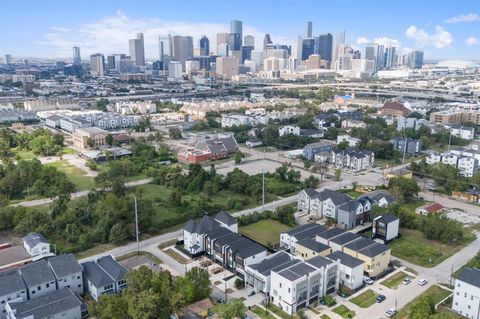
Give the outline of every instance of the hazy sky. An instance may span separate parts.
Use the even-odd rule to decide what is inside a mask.
[[[10,53],[14,56],[70,57],[74,45],[81,47],[82,59],[95,52],[108,53],[128,53],[128,39],[134,37],[136,32],[143,32],[145,36],[146,59],[156,59],[158,55],[158,35],[164,33],[192,35],[196,47],[201,34],[210,38],[211,48],[215,48],[215,32],[229,32],[229,21],[234,19],[243,20],[243,35],[250,34],[256,36],[256,44],[260,45],[265,33],[270,33],[274,43],[294,44],[296,36],[306,33],[306,21],[312,20],[314,35],[329,32],[333,34],[346,29],[347,43],[362,49],[366,43],[374,42],[399,46],[405,52],[411,49],[424,49],[426,59],[458,58],[480,60],[480,0],[355,0],[212,0],[114,0],[9,0],[0,2],[0,55]]]

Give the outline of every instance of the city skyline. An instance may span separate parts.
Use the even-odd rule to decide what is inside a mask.
[[[209,8],[207,16],[198,10],[200,5],[193,1],[183,1],[182,8],[177,4],[162,2],[144,1],[142,6],[136,6],[124,1],[95,3],[95,12],[79,6],[74,1],[44,1],[40,4],[33,1],[21,1],[17,3],[7,3],[2,6],[9,14],[0,21],[0,53],[20,57],[66,58],[72,56],[72,47],[77,46],[81,48],[83,58],[98,52],[106,54],[129,53],[128,40],[136,37],[136,33],[144,33],[145,55],[146,60],[157,60],[159,55],[159,35],[166,34],[192,36],[194,47],[199,48],[199,40],[204,34],[209,38],[211,51],[216,47],[216,33],[230,32],[230,20],[239,20],[243,22],[243,35],[255,36],[255,47],[261,49],[265,33],[270,33],[274,43],[294,45],[298,35],[307,36],[307,21],[313,21],[313,37],[326,33],[337,33],[346,29],[346,43],[363,51],[366,44],[375,43],[397,46],[401,54],[417,48],[424,51],[426,59],[479,59],[480,16],[472,1],[456,1],[452,8],[451,1],[423,1],[412,6],[405,1],[396,0],[385,3],[377,1],[365,1],[360,4],[350,1],[330,3],[307,1],[283,2],[274,7],[272,0],[250,3],[259,10],[247,10],[246,2],[239,6],[215,1],[202,2],[203,6]],[[342,11],[342,20],[332,14],[335,10]],[[396,22],[392,23],[391,12],[395,12]],[[65,14],[75,10],[75,15]],[[311,12],[317,12],[312,17]]]

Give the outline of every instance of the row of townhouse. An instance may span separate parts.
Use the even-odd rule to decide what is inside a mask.
[[[421,152],[423,145],[422,141],[421,140],[403,137],[395,137],[390,141],[392,144],[394,149],[399,151],[402,153],[413,154],[417,154]]]
[[[464,268],[459,274],[455,280],[452,306],[452,310],[466,318],[476,319],[480,319],[480,269],[472,268]]]
[[[290,135],[301,136],[317,138],[322,138],[324,134],[323,130],[311,129],[302,129],[298,126],[292,125],[288,125],[280,127],[278,129],[279,136]]]
[[[393,196],[384,191],[374,191],[366,194],[356,199],[353,198],[344,193],[329,189],[325,189],[319,192],[314,189],[308,188],[299,192],[297,202],[298,211],[306,212],[321,218],[331,218],[335,220],[340,227],[349,229],[370,220],[370,212],[373,205],[377,205],[381,207],[385,207],[394,202]]]
[[[221,122],[221,127],[223,128],[227,127],[238,126],[237,127],[242,125],[247,126],[256,126],[259,122],[257,118],[258,117],[248,115],[240,114],[229,114],[225,115],[222,115]]]
[[[37,319],[37,316],[33,313],[26,315],[29,311],[39,313],[43,310],[53,317],[61,313],[61,317],[66,319],[75,318],[80,318],[80,304],[75,296],[89,292],[96,301],[101,294],[108,293],[119,293],[126,285],[124,277],[127,270],[116,262],[112,256],[107,256],[91,261],[79,264],[72,253],[46,258],[27,264],[17,269],[10,269],[0,273],[0,319],[26,318],[30,315]],[[58,303],[73,305],[75,309],[57,309],[50,305]],[[62,300],[66,298],[68,302]],[[40,316],[44,318],[49,316]]]
[[[192,255],[204,254],[224,267],[232,270],[241,277],[244,276],[246,266],[259,261],[266,257],[267,253],[267,249],[263,246],[245,237],[238,234],[238,224],[235,218],[227,213],[222,211],[213,218],[207,215],[197,220],[191,220],[186,223],[183,230],[184,247],[186,251]]]
[[[354,148],[347,148],[346,150],[334,149],[331,153],[330,163],[335,166],[339,168],[346,169],[354,171],[360,171],[369,169],[373,168],[374,164],[375,156],[373,152],[365,150],[361,150]]]
[[[332,254],[339,251],[357,259],[363,261],[363,271],[370,277],[376,277],[384,273],[388,268],[390,260],[390,250],[388,246],[360,236],[354,233],[338,228],[333,228],[327,229],[323,226],[316,224],[305,224],[280,235],[280,247],[288,251],[293,254],[306,259],[314,258],[319,256],[323,257],[327,257]],[[351,289],[357,289],[361,283],[360,279],[356,282],[352,282],[344,285]]]
[[[472,177],[477,173],[479,165],[480,157],[480,153],[475,152],[467,150],[452,150],[446,153],[441,153],[434,151],[429,151],[426,158],[426,163],[432,165],[440,162],[449,165],[456,167],[459,171],[459,175],[466,177]]]
[[[141,116],[130,116],[113,113],[101,112],[103,113],[96,113],[73,116],[69,116],[51,115],[45,119],[47,126],[54,128],[59,128],[67,132],[71,133],[80,128],[93,127],[98,127],[105,130],[109,130],[123,128],[127,128],[137,126],[140,120]]]

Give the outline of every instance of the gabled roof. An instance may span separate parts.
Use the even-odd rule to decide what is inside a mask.
[[[331,238],[331,242],[335,243],[339,245],[344,245],[350,242],[357,240],[361,238],[362,237],[358,235],[351,232],[347,232],[343,234],[332,239]]]
[[[321,233],[325,231],[326,229],[326,227],[322,225],[316,224],[311,224],[314,226],[304,229],[304,230],[293,235],[291,236],[298,240],[301,240],[307,238],[315,238],[316,235]]]
[[[59,278],[67,276],[82,272],[83,268],[77,261],[73,254],[66,254],[62,255],[59,255],[46,259],[55,275]]]
[[[299,241],[297,241],[296,246],[300,245],[309,249],[313,251],[318,253],[319,252],[326,251],[324,250],[330,249],[330,247],[311,238],[306,238]]]
[[[237,220],[232,216],[226,212],[225,211],[221,211],[215,216],[215,220],[216,220],[219,222],[229,226],[236,224],[237,224]]]
[[[296,227],[292,229],[285,233],[291,236],[295,236],[295,235],[304,231],[311,228],[315,227],[316,224],[305,224]]]
[[[464,268],[460,273],[457,278],[457,280],[460,280],[474,286],[478,288],[480,288],[480,269],[472,268]]]
[[[325,267],[333,263],[332,262],[332,261],[324,257],[320,256],[317,256],[306,261],[308,263],[317,268],[320,268]]]
[[[340,260],[341,264],[350,268],[354,268],[363,264],[364,262],[347,254],[340,251],[337,251],[327,256],[326,257],[332,260]]]
[[[116,281],[111,277],[98,265],[94,262],[93,261],[83,262],[82,264],[84,271],[83,273],[85,278],[90,282],[96,287],[101,287],[105,286],[109,284],[112,284]]]
[[[7,270],[0,272],[0,296],[4,296],[10,294],[23,290],[27,289],[26,288],[25,284],[18,270],[16,269],[10,269],[12,270]]]
[[[97,260],[97,264],[111,277],[116,281],[118,281],[123,280],[126,273],[127,273],[127,269],[120,265],[117,261],[113,259],[113,257],[109,255],[110,256],[105,256],[100,258]]]
[[[362,204],[359,200],[355,200],[355,199],[342,204],[337,208],[340,210],[346,211],[348,212],[352,212],[356,211],[359,206],[362,206]]]
[[[364,195],[374,202],[374,203],[378,203],[380,200],[384,198],[387,202],[389,204],[395,202],[395,200],[387,191],[381,190],[377,190],[368,193]]]
[[[390,109],[402,111],[407,111],[407,112],[411,111],[402,104],[402,103],[395,101],[389,101],[385,102],[382,108],[385,109]]]
[[[366,256],[370,257],[374,257],[379,255],[389,250],[390,248],[386,245],[378,243],[375,243],[375,244],[368,246],[367,247],[360,250],[357,252],[359,253]]]
[[[314,271],[315,271],[315,268],[303,262],[301,262],[279,272],[278,273],[278,274],[287,279],[291,281],[293,281],[305,276]]]
[[[269,275],[271,270],[289,262],[292,260],[293,256],[285,252],[281,251],[278,252],[269,256],[265,258],[260,262],[249,266],[252,269],[257,271],[262,274],[266,276]]]
[[[47,239],[42,235],[41,234],[32,232],[33,233],[30,233],[24,237],[23,236],[23,240],[29,247],[33,247],[40,243],[48,243]]]
[[[376,242],[370,239],[366,238],[362,238],[355,241],[349,243],[344,247],[354,251],[358,251],[362,249],[371,245],[375,244]]]
[[[311,188],[307,188],[303,190],[309,197],[313,197],[317,195],[318,193],[315,189]]]
[[[35,286],[49,282],[56,281],[55,277],[50,268],[46,260],[40,260],[35,262],[27,264],[20,268],[20,272],[22,276],[27,287],[31,287]]]
[[[322,201],[324,201],[328,199],[331,199],[336,206],[349,201],[353,199],[349,196],[343,193],[336,191],[328,189],[325,189],[319,193],[317,197]]]
[[[338,228],[331,228],[317,235],[318,236],[321,238],[326,239],[330,239],[340,235],[346,232],[345,230]]]
[[[45,295],[27,301],[11,303],[9,304],[15,311],[15,318],[19,319],[28,318],[52,318],[56,315],[58,315],[67,311],[81,306],[82,303],[69,288],[66,287]]]
[[[194,220],[190,220],[185,224],[184,229],[190,233],[196,233],[200,234],[205,233],[209,230],[212,230],[217,227],[221,227],[218,222],[209,216],[205,215],[200,218],[201,219]]]

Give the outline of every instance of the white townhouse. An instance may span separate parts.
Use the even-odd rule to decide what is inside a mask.
[[[363,280],[364,274],[363,270],[364,266],[364,262],[363,261],[346,254],[340,251],[336,251],[326,257],[329,259],[334,260],[339,260],[339,286],[343,286],[349,288],[347,289],[355,290],[359,288],[363,285]]]
[[[0,319],[6,319],[6,304],[9,302],[14,302],[25,301],[28,299],[27,290],[24,282],[18,270],[17,269],[5,270],[7,271],[0,272]]]
[[[452,310],[466,318],[473,319],[480,319],[480,269],[470,268],[463,269],[455,280],[453,299],[452,306]]]
[[[32,256],[34,260],[48,256],[54,255],[50,250],[50,245],[46,238],[42,234],[32,232],[27,235],[23,238],[23,245],[26,251]]]

